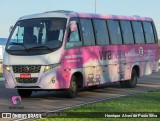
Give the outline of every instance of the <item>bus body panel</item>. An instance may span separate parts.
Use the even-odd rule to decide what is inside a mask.
[[[43,89],[56,89],[63,88],[63,80],[60,82],[57,81],[57,78],[59,79],[60,77],[58,76],[61,70],[57,71],[59,67],[55,68],[52,69],[46,72],[44,72],[45,65],[49,65],[53,64],[60,63],[60,56],[62,52],[62,50],[60,49],[55,52],[53,52],[49,54],[44,55],[28,56],[19,56],[9,55],[9,54],[5,52],[4,60],[3,64],[6,65],[10,65],[11,69],[11,71],[9,72],[4,69],[3,68],[4,74],[4,76],[7,81],[6,84],[5,82],[7,88],[13,88],[17,86],[24,86],[24,84],[22,83],[17,83],[15,78],[19,78],[20,77],[20,73],[14,73],[13,70],[12,66],[16,66],[20,65],[25,66],[32,66],[32,65],[36,66],[40,65],[41,67],[40,72],[38,73],[28,73],[31,74],[31,77],[35,77],[38,78],[37,83],[33,83],[25,84],[25,86],[35,86],[35,85]],[[52,84],[52,79],[56,81]],[[5,61],[6,60],[8,61]]]
[[[62,67],[67,69],[71,69],[82,68],[84,76],[85,86],[88,86],[87,83],[92,82],[94,83],[97,79],[101,80],[101,83],[110,82],[114,82],[122,80],[129,80],[131,77],[131,73],[134,66],[138,66],[140,69],[140,77],[146,75],[148,75],[154,72],[158,71],[158,59],[157,54],[158,46],[153,44],[149,44],[150,45],[129,45],[125,46],[125,45],[104,46],[102,47],[98,46],[92,47],[94,46],[86,47],[82,47],[71,49],[66,51],[63,56]]]
[[[66,43],[69,32],[67,27],[71,18],[74,17],[91,18],[106,19],[129,20],[152,21],[152,18],[133,17],[117,16],[89,14],[74,13],[70,15],[61,15],[61,13],[55,15],[50,13],[41,16],[41,14],[23,17],[19,20],[37,18],[45,17],[43,18],[56,17],[63,17],[67,18],[67,23],[61,48],[55,51],[48,54],[41,55],[27,56],[23,56],[11,55],[6,52],[5,51],[3,64],[11,66],[10,73],[5,69],[3,69],[5,80],[5,84],[7,88],[19,88],[38,89],[44,89],[48,90],[53,89],[68,89],[70,85],[70,81],[72,77],[75,73],[80,72],[83,76],[83,86],[91,86],[96,85],[103,84],[107,82],[112,82],[123,81],[131,79],[132,70],[135,66],[139,68],[139,77],[151,74],[158,71],[158,47],[157,43],[153,44],[144,44],[122,45],[118,45],[94,46],[96,45],[90,46],[75,47],[68,49],[65,48]],[[17,83],[16,78],[20,78],[21,73],[14,73],[12,66],[19,66],[17,65],[24,66],[36,66],[40,64],[41,68],[39,73],[29,73],[32,77],[37,78],[37,83]],[[59,65],[45,72],[45,67],[48,65],[53,65],[58,63]]]

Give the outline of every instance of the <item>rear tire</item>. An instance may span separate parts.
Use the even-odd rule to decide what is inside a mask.
[[[138,79],[137,73],[135,69],[133,69],[132,72],[131,79],[126,81],[121,81],[120,83],[121,87],[126,88],[132,88],[136,87],[137,81],[137,77]]]
[[[120,84],[122,88],[126,88],[126,81],[120,81]]]
[[[76,76],[72,76],[70,83],[70,85],[69,89],[66,90],[66,96],[70,98],[72,98],[76,97],[78,93],[78,89],[77,82],[78,80]]]
[[[98,85],[93,85],[95,86],[90,86],[87,88],[92,90],[93,89],[97,89]]]
[[[25,97],[26,98],[31,96],[32,92],[32,90],[24,89],[18,89],[18,91],[17,89],[18,93],[21,97]]]

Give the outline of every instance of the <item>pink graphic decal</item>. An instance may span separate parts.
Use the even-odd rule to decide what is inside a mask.
[[[100,14],[86,13],[74,13],[70,15],[70,19],[72,17],[80,17],[84,18],[82,17],[89,18],[93,18],[108,19],[115,19],[130,20],[139,20],[148,21],[152,21],[152,19],[148,17],[133,16],[125,16],[111,15],[104,15]]]
[[[21,101],[21,97],[19,96],[13,96],[12,99],[12,103],[15,105],[19,104]]]
[[[104,83],[105,81],[109,81],[114,82],[120,80],[125,80],[130,79],[132,68],[132,66],[136,63],[138,63],[140,67],[141,73],[140,71],[140,76],[149,74],[153,72],[157,71],[157,65],[156,61],[158,60],[158,46],[154,44],[142,45],[123,45],[103,46],[92,46],[75,48],[65,51],[64,52],[62,58],[62,67],[66,69],[73,69],[75,70],[80,68],[83,69],[84,78],[85,82],[85,85],[88,86]],[[63,73],[68,73],[69,77],[69,79],[72,74],[71,70],[70,72],[68,71]],[[65,83],[68,83],[65,85],[69,85],[66,78],[65,79]],[[99,72],[95,71],[99,66]],[[149,64],[145,62],[149,61]],[[150,63],[151,61],[153,64]]]
[[[127,62],[125,63],[141,61],[146,61],[150,60],[151,61],[158,60],[157,52],[158,48],[157,46],[151,44],[149,45],[137,45],[131,46],[133,45],[123,46],[125,45],[120,46],[116,46],[100,47],[97,46],[93,47],[87,47],[71,49],[71,50],[65,52],[63,56],[63,65],[64,67],[73,68],[81,68],[86,66],[111,64],[120,63]]]

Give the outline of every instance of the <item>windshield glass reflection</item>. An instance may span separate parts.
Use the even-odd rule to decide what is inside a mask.
[[[66,19],[62,18],[52,18],[50,19],[36,19],[24,20],[18,21],[15,27],[14,26],[14,30],[7,43],[6,49],[9,50],[31,50],[35,49],[38,50],[53,50],[61,47],[65,29],[66,25]]]

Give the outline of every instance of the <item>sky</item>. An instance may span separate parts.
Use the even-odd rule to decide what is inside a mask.
[[[15,24],[15,23],[21,16],[49,11],[60,10],[69,10],[77,12],[91,13],[95,13],[95,0],[1,0],[0,3],[0,38],[8,38],[9,34],[9,30],[10,26]],[[102,14],[117,15],[126,15],[128,16],[137,15],[145,17],[150,17],[154,20],[157,30],[159,38],[160,38],[160,16],[159,12],[160,0],[96,0],[96,13]]]

